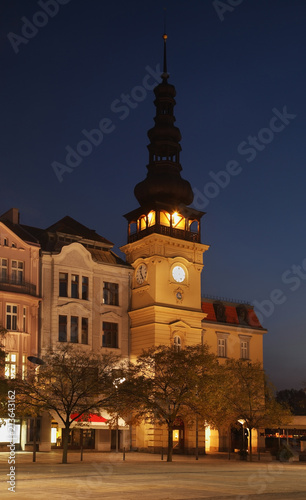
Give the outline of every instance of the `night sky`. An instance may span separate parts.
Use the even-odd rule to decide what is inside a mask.
[[[67,214],[114,242],[116,252],[126,241],[126,222],[122,215],[139,206],[133,194],[134,185],[145,178],[148,159],[146,132],[152,127],[155,112],[152,89],[162,69],[164,11],[167,7],[168,59],[169,83],[174,83],[177,91],[175,114],[182,136],[182,176],[190,181],[195,193],[194,207],[207,213],[202,221],[202,242],[212,246],[204,256],[203,294],[248,301],[255,304],[263,325],[269,331],[264,340],[264,362],[266,371],[278,389],[306,387],[306,245],[305,224],[306,142],[305,138],[306,96],[305,50],[306,44],[306,2],[302,0],[179,0],[86,1],[76,0],[2,0],[0,8],[1,28],[1,156],[1,187],[0,214],[14,206],[20,209],[22,223],[45,228]],[[95,145],[85,146],[86,134],[100,126],[104,133],[92,135]],[[82,156],[67,152],[82,150]],[[57,176],[52,165],[57,164]]]

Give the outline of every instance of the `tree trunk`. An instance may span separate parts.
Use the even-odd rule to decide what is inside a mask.
[[[229,425],[227,430],[228,436],[228,458],[230,461],[231,457],[231,449],[232,445],[231,434],[231,425]]]
[[[172,428],[168,428],[168,449],[167,458],[167,462],[172,462],[173,446],[173,432]]]
[[[66,427],[62,430],[63,444],[63,449],[62,462],[63,464],[67,464],[68,446],[69,428],[70,427]]]
[[[196,460],[198,460],[199,451],[198,440],[198,416],[196,416]]]
[[[204,424],[204,444],[203,451],[203,455],[206,455],[206,424]]]
[[[250,425],[249,432],[249,445],[250,449],[249,453],[250,457],[250,462],[252,462],[252,428]]]

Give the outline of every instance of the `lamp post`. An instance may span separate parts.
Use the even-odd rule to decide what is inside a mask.
[[[116,447],[115,452],[118,453],[119,449],[119,438],[118,419],[118,412],[117,410],[116,421]],[[113,383],[116,389],[116,398],[118,402],[118,388],[119,384],[123,383],[126,379],[124,378],[117,378],[119,379],[115,379]]]
[[[33,457],[32,461],[36,463],[36,451],[37,431],[37,417],[36,413],[35,413],[33,425]],[[40,366],[45,364],[45,362],[40,358],[33,356],[28,356],[27,359],[32,363],[38,366],[35,366],[34,371],[35,369],[35,375]]]
[[[246,423],[245,419],[238,419],[238,421],[242,426],[242,444],[241,457],[244,461],[246,459],[246,455],[245,454],[246,450],[245,443],[245,423]]]

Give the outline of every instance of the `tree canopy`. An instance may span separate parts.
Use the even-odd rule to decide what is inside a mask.
[[[178,418],[188,422],[193,420],[198,407],[197,388],[206,386],[206,395],[212,394],[213,377],[212,373],[217,368],[216,359],[208,350],[208,346],[187,346],[179,351],[174,347],[160,345],[144,351],[138,358],[135,364],[130,365],[129,372],[124,383],[119,386],[121,401],[126,401],[130,408],[136,416],[160,425],[166,425],[168,432],[168,453],[167,460],[172,462],[173,440],[173,430]],[[206,378],[206,384],[203,383]]]
[[[25,408],[32,409],[38,414],[44,410],[55,413],[64,426],[63,433],[63,463],[67,463],[68,436],[71,424],[81,416],[93,411],[98,411],[102,406],[105,410],[110,406],[115,389],[113,383],[114,377],[113,373],[119,362],[118,358],[112,354],[97,355],[83,350],[76,346],[64,345],[59,350],[48,352],[43,358],[44,364],[35,369],[31,370],[26,380],[19,380],[18,402]]]

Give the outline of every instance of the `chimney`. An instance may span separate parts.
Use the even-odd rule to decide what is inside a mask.
[[[20,217],[18,208],[12,208],[0,216],[0,219],[4,221],[6,220],[9,221],[14,224],[19,224]]]

